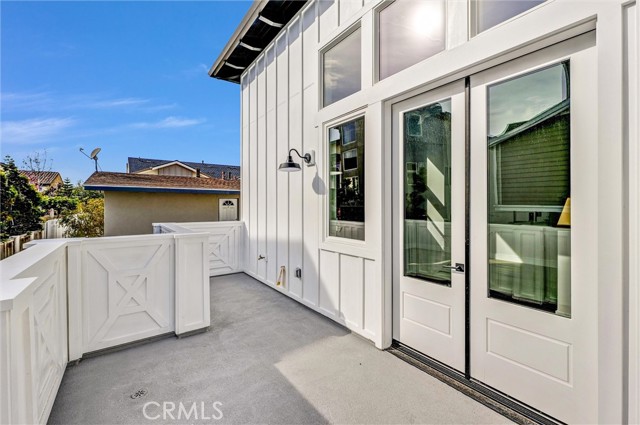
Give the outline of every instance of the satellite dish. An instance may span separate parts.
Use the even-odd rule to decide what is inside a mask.
[[[92,159],[96,159],[97,154],[101,151],[101,148],[97,147],[99,148],[96,148],[91,152],[90,157]]]

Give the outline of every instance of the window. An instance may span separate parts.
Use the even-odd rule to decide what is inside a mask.
[[[423,60],[445,49],[445,2],[440,0],[426,1],[422,0],[397,0],[379,12],[379,79],[381,80]]]
[[[471,4],[472,28],[472,34],[478,34],[496,25],[522,13],[544,2],[546,0],[472,0]]]
[[[329,129],[329,236],[339,237],[358,240],[364,240],[365,201],[364,191],[365,185],[364,158],[365,141],[364,134],[364,117],[356,119],[336,126]]]
[[[323,54],[323,105],[326,106],[357,92],[361,89],[361,30],[358,28],[338,43]]]
[[[567,316],[571,311],[557,311],[557,292],[569,293],[570,289],[570,118],[569,66],[568,61],[492,85],[488,87],[488,133],[487,138],[488,154],[489,296],[561,314]]]

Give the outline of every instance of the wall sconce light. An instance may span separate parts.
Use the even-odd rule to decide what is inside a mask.
[[[293,147],[289,152],[286,162],[279,164],[279,171],[292,172],[301,170],[301,165],[293,161],[292,157],[291,152],[295,152],[307,165],[307,166],[311,166],[315,165],[315,151],[311,150],[302,155]]]

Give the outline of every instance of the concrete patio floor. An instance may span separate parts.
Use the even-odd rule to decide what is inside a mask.
[[[51,424],[217,423],[254,424],[378,423],[487,424],[510,423],[509,420],[389,353],[381,351],[339,325],[243,274],[211,278],[211,328],[208,332],[181,339],[169,338],[82,360],[79,364],[67,368],[49,420]],[[177,418],[180,402],[188,412],[195,403],[198,416]],[[169,411],[173,403],[176,409],[163,417],[163,402]],[[130,396],[143,389],[147,393],[136,398]],[[142,411],[147,402],[147,418]]]

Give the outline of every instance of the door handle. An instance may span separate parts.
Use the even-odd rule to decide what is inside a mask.
[[[443,267],[448,268],[455,272],[464,273],[465,271],[465,265],[462,263],[455,263],[455,265],[451,266],[445,266]]]

